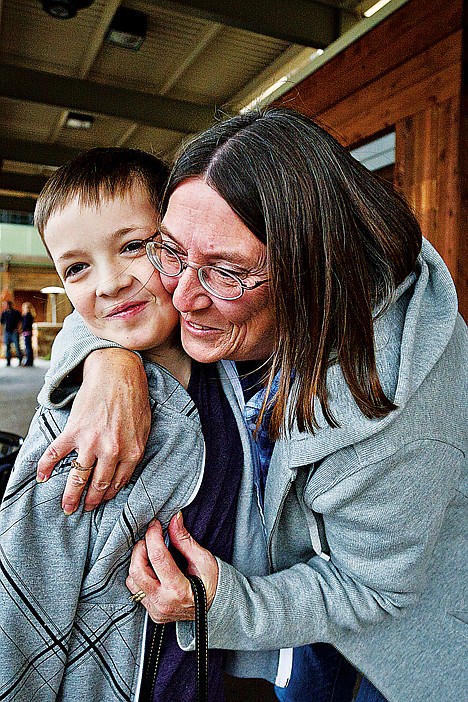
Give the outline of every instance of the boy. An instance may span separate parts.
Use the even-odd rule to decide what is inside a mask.
[[[129,600],[125,582],[133,544],[144,535],[148,522],[157,516],[164,528],[173,514],[192,502],[198,516],[206,509],[199,487],[210,488],[208,460],[204,471],[204,443],[195,404],[185,390],[191,378],[191,360],[179,346],[178,317],[156,271],[145,256],[145,242],[158,227],[157,198],[167,174],[163,163],[147,154],[129,149],[93,149],[60,168],[47,183],[36,206],[36,223],[74,307],[93,334],[114,344],[141,351],[147,372],[153,426],[143,459],[128,485],[95,512],[61,508],[59,501],[68,480],[80,493],[93,470],[74,453],[63,460],[47,483],[35,484],[36,464],[48,444],[63,430],[70,408],[39,407],[17,460],[0,511],[0,699],[18,701],[138,700],[144,647],[144,607]],[[194,699],[195,677],[192,661],[166,636],[153,700],[180,699],[176,672],[189,670],[193,680],[193,691],[184,689],[183,699]],[[230,515],[219,502],[213,513],[221,526]],[[213,672],[218,686],[221,672],[220,659]],[[232,544],[224,544],[222,550],[232,550]],[[238,481],[233,488],[237,497]]]

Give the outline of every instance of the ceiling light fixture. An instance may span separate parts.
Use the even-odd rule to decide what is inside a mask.
[[[69,19],[75,16],[78,10],[85,8],[90,6],[94,0],[42,0],[42,6],[44,11],[53,17],[59,19]]]
[[[67,119],[64,125],[69,128],[80,129],[91,129],[93,125],[94,121],[94,117],[90,115],[72,112],[69,112]]]
[[[370,17],[373,15],[391,1],[389,0],[379,0],[378,2],[373,5],[367,10],[363,13],[365,17]]]
[[[147,16],[145,13],[123,7],[119,7],[116,12],[109,27],[105,40],[109,44],[123,48],[130,49],[135,51],[140,49],[146,37],[147,25]]]
[[[313,53],[309,55],[306,61],[298,66],[287,74],[282,76],[258,95],[240,110],[240,113],[243,114],[250,111],[250,110],[259,108],[264,104],[268,97],[272,95],[285,84],[292,80],[297,72],[303,68],[305,64],[313,61],[324,53],[323,49],[313,50]]]

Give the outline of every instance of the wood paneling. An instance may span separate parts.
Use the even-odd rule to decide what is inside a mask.
[[[457,287],[460,304],[460,310],[468,323],[468,34],[468,1],[464,0],[463,9],[462,73],[461,77],[459,130],[458,147],[458,177],[460,193],[459,207],[458,268]]]
[[[62,287],[62,283],[54,268],[46,269],[39,267],[29,267],[18,265],[10,268],[10,288],[13,290],[19,289],[24,290],[39,290],[44,287],[51,286],[58,286]]]
[[[395,179],[395,183],[404,193],[415,211],[425,235],[437,249],[447,264],[456,283],[458,279],[460,204],[459,192],[457,147],[459,122],[459,99],[455,97],[400,121],[396,124],[397,145]]]
[[[282,98],[279,102],[311,115],[347,146],[357,146],[385,130],[396,128],[396,146],[395,182],[412,205],[420,221],[424,235],[432,242],[446,262],[457,286],[461,314],[468,320],[468,71],[468,0],[411,0],[308,77]]]
[[[290,106],[313,115],[321,114],[335,104],[378,79],[445,38],[454,34],[462,26],[460,21],[463,0],[413,0],[388,17],[371,31],[363,36],[304,80],[284,97]]]
[[[461,30],[452,36],[443,40],[422,54],[415,57],[372,83],[372,87],[366,86],[330,109],[319,114],[321,123],[330,126],[346,145],[352,146],[393,125],[399,120],[413,114],[417,105],[419,110],[457,94],[459,90],[461,70]]]
[[[42,322],[47,320],[47,306],[48,298],[47,294],[42,293],[37,290],[32,291],[30,290],[21,290],[15,289],[15,307],[21,309],[23,303],[28,302],[34,306],[35,310],[35,322]]]

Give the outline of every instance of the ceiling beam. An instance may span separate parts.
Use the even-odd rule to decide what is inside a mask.
[[[214,107],[201,105],[98,83],[4,64],[0,64],[0,95],[15,99],[98,115],[105,115],[127,120],[153,127],[184,133],[190,133],[202,130],[211,125],[215,117]]]
[[[36,202],[35,198],[17,197],[5,195],[0,195],[0,210],[23,212],[32,213],[34,212]]]
[[[0,159],[49,166],[59,166],[80,153],[79,150],[59,145],[53,144],[15,140],[0,137]]]
[[[46,177],[13,172],[0,172],[0,190],[37,194],[38,195],[47,181]]]
[[[187,15],[195,16],[283,40],[292,43],[323,49],[340,36],[340,28],[344,22],[344,15],[352,17],[356,22],[357,16],[353,13],[342,10],[330,3],[326,3],[314,0],[290,0],[286,3],[282,0],[238,0],[234,2],[230,0],[145,0],[150,4],[174,10]]]

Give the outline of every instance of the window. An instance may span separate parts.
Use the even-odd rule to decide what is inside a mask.
[[[372,172],[376,173],[387,180],[393,181],[393,168],[395,161],[395,131],[373,140],[364,145],[350,151],[351,155],[359,161]]]
[[[0,210],[0,223],[9,224],[14,224],[33,225],[33,213],[31,213],[14,211]]]

